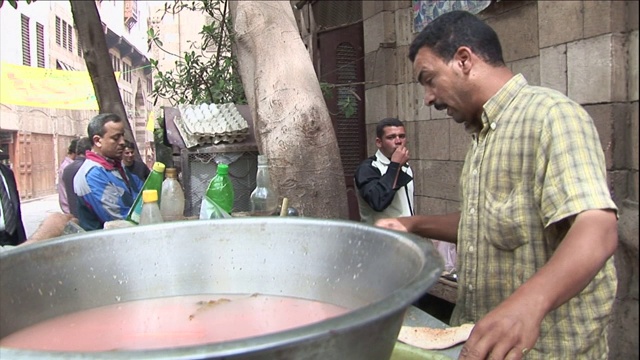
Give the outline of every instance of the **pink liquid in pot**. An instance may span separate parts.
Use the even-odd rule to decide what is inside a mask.
[[[295,298],[260,295],[197,295],[133,301],[69,314],[39,323],[16,332],[0,340],[0,346],[6,347],[47,351],[72,351],[76,352],[122,350],[154,349],[196,345],[226,341],[257,336],[298,327],[340,315],[348,311],[344,308],[321,302]]]

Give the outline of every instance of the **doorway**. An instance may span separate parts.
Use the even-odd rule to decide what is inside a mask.
[[[320,82],[332,85],[332,97],[325,97],[336,135],[345,178],[350,220],[360,221],[354,178],[354,174],[357,167],[366,157],[367,146],[366,141],[364,91],[364,50],[362,21],[350,25],[319,32],[317,36],[317,52],[319,59],[315,59],[314,63],[319,65],[318,73]]]

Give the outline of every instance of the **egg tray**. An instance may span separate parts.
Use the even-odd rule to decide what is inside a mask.
[[[248,134],[248,124],[244,118],[238,111],[234,103],[227,103],[218,105],[214,104],[188,105],[178,105],[180,116],[175,118],[174,122],[184,141],[187,147],[191,147],[199,145],[216,144],[223,142],[231,143],[244,141]]]

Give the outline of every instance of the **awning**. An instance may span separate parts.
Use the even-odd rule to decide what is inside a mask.
[[[56,59],[57,69],[62,70],[73,71],[77,71],[77,69],[67,64],[62,61]]]

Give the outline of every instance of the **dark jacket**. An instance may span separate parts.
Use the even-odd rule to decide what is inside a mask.
[[[79,219],[79,207],[78,198],[74,191],[73,184],[73,180],[77,172],[84,162],[86,158],[83,156],[78,156],[75,160],[64,169],[62,175],[62,180],[64,187],[66,191],[69,208],[70,212],[74,217]]]
[[[138,177],[143,182],[146,180],[150,173],[150,171],[148,167],[143,162],[136,160],[134,160],[133,164],[130,166],[123,166],[130,172]]]
[[[11,169],[0,163],[0,171],[7,184],[12,204],[16,213],[17,224],[16,231],[10,235],[3,231],[0,235],[0,245],[17,245],[26,241],[26,233],[23,225],[21,213],[20,199],[15,178]],[[0,182],[0,187],[5,185]]]

